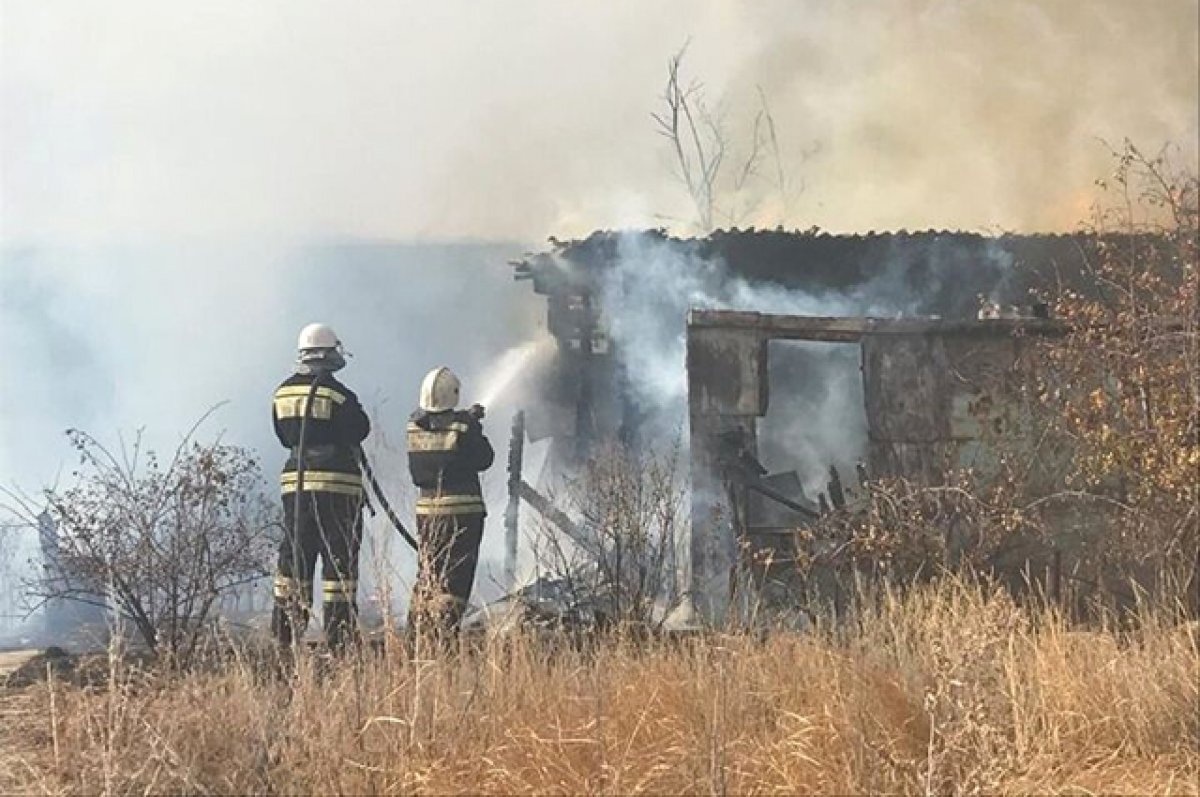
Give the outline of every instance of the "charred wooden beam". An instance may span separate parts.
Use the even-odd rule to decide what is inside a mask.
[[[828,484],[828,490],[831,502],[836,509],[843,509],[846,505],[845,495],[839,473],[835,466],[830,465],[829,470],[830,478]]]
[[[584,459],[589,453],[597,435],[595,412],[594,377],[592,362],[595,352],[596,319],[593,298],[590,293],[584,293],[580,298],[579,327],[579,356],[582,362],[579,371],[579,389],[576,404],[576,447],[575,456],[580,460]]]
[[[590,542],[582,529],[565,513],[559,509],[547,498],[526,482],[522,480],[519,485],[520,497],[525,501],[557,529],[585,550],[594,553],[595,546]]]
[[[766,339],[836,342],[858,342],[866,335],[949,335],[960,336],[981,335],[990,337],[1023,334],[1053,336],[1065,334],[1070,328],[1060,320],[1033,317],[983,319],[895,318],[791,316],[739,311],[712,310],[691,310],[688,317],[688,325],[696,329],[711,328],[731,333],[754,332]]]
[[[797,502],[757,480],[747,481],[745,487],[810,519],[818,519],[820,514]]]
[[[504,516],[505,538],[505,581],[507,588],[511,591],[516,589],[520,507],[521,493],[520,487],[523,477],[523,458],[525,434],[525,411],[518,411],[514,416],[508,456],[508,501]]]
[[[857,342],[865,332],[868,320],[864,318],[855,318],[788,316],[739,311],[692,309],[688,316],[688,326],[698,329],[710,327],[730,332],[739,331],[753,331],[773,339],[791,339],[842,342]]]

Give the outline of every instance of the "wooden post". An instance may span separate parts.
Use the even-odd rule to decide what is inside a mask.
[[[505,537],[505,579],[506,589],[511,593],[517,589],[517,567],[519,532],[519,518],[523,462],[523,451],[525,436],[525,415],[523,409],[514,416],[508,456],[508,501],[504,515]]]
[[[595,365],[594,348],[596,325],[594,305],[590,293],[585,293],[582,297],[582,316],[579,327],[580,340],[579,361],[579,382],[576,409],[576,424],[575,457],[578,462],[584,461],[591,452],[596,436],[595,401],[594,395],[595,381],[593,371]]]

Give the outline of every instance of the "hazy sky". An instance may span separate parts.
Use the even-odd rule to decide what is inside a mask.
[[[900,0],[869,3],[807,0],[645,0],[464,2],[210,0],[190,4],[150,0],[0,0],[3,46],[0,55],[0,213],[3,241],[117,240],[180,235],[478,237],[531,240],[622,224],[652,224],[690,213],[651,122],[669,54],[690,38],[689,72],[703,80],[713,105],[725,109],[735,145],[746,140],[749,115],[761,85],[775,113],[787,174],[806,189],[786,204],[769,194],[751,221],[846,230],[893,227],[1041,228],[1066,226],[1080,214],[1107,164],[1099,136],[1118,142],[1126,135],[1151,148],[1173,140],[1194,160],[1197,135],[1197,0]]]

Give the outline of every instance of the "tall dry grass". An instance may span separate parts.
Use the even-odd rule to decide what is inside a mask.
[[[116,671],[107,684],[90,688],[43,682],[3,696],[0,791],[44,793],[708,793],[1081,793],[1200,793],[1200,642],[1195,624],[1172,624],[1164,612],[1146,611],[1133,631],[1070,631],[1054,615],[1020,609],[1004,593],[948,582],[879,598],[848,627],[759,639],[734,635],[672,643],[604,642],[590,650],[558,649],[530,639],[493,640],[472,651],[440,660],[409,660],[398,645],[320,673],[311,660],[300,660],[294,682],[274,681],[252,660],[244,657],[213,672],[171,676]]]

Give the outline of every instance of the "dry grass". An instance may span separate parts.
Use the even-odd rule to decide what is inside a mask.
[[[867,792],[1200,793],[1200,653],[1196,625],[1169,625],[1149,611],[1135,632],[1071,632],[1049,615],[1032,616],[1002,595],[947,583],[880,600],[849,629],[757,639],[737,635],[652,648],[614,641],[590,652],[552,650],[530,641],[494,642],[473,653],[442,661],[408,661],[396,651],[349,663],[322,676],[304,661],[293,684],[273,682],[246,661],[214,672],[163,680],[119,674],[103,689],[41,683],[4,695],[0,713],[0,792],[68,793],[197,792],[244,793],[863,793]]]

